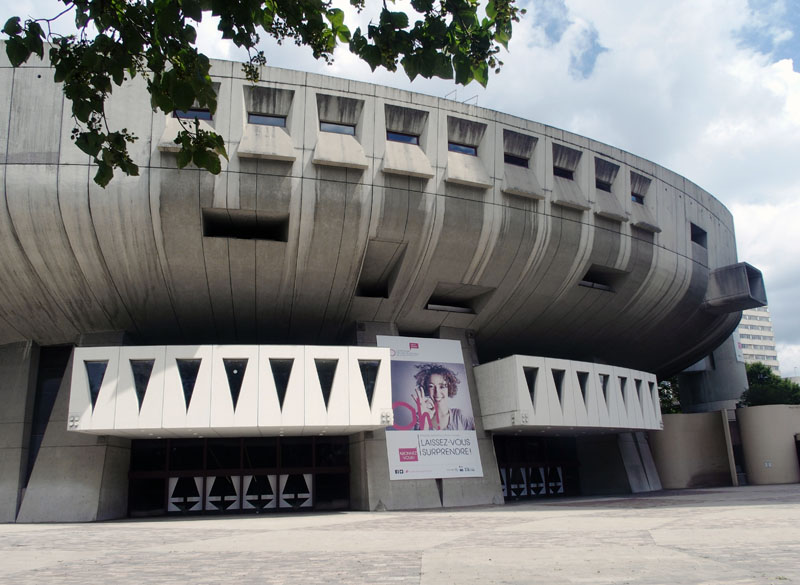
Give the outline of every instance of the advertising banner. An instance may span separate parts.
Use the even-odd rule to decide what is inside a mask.
[[[469,477],[483,477],[467,378],[460,342],[452,340],[383,336],[377,336],[377,346],[390,348],[391,355],[394,426],[388,428],[386,433],[390,475],[391,480]]]

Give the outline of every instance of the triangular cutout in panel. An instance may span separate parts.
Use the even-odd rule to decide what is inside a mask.
[[[648,382],[649,388],[653,403],[656,419],[660,413],[660,398],[656,390],[654,382]]]
[[[188,411],[193,393],[202,359],[176,359],[176,362],[181,380],[183,389],[186,407]]]
[[[581,393],[583,399],[585,405],[586,403],[587,389],[588,379],[589,375],[588,372],[577,372],[577,376]]]
[[[620,375],[619,379],[621,396],[622,396],[623,405],[625,406],[626,404],[626,388],[627,378],[625,377],[621,377]]]
[[[538,368],[535,367],[523,366],[523,371],[527,386],[530,396],[532,405],[535,409],[535,398],[536,380],[538,373]]]
[[[378,360],[360,360],[359,358],[358,362],[368,401],[371,408],[373,399],[376,382],[381,362]]]
[[[607,396],[609,375],[600,373],[599,375],[602,393],[605,404],[608,405],[608,398]]]
[[[289,383],[290,378],[293,367],[294,359],[290,358],[283,359],[279,358],[269,358],[270,367],[272,372],[273,378],[278,396],[281,410],[282,410]]]
[[[87,374],[90,395],[92,406],[92,410],[94,410],[108,364],[107,360],[101,361],[86,361],[84,362]]]
[[[560,405],[563,409],[562,397],[563,391],[563,383],[565,374],[565,370],[552,369],[552,373],[556,389],[557,395],[558,400]]]
[[[338,364],[338,359],[314,359],[322,392],[327,410]]]
[[[132,359],[129,360],[133,377],[134,385],[140,412],[142,407],[143,402],[152,372],[155,360],[154,359],[144,360],[138,360]]]
[[[248,362],[248,358],[223,358],[223,363],[228,381],[230,393],[232,398],[234,410],[236,409],[244,376]]]

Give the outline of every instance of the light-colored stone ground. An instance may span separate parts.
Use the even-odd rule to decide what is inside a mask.
[[[556,500],[491,507],[436,511],[368,513],[361,512],[131,521],[76,525],[0,525],[0,584],[183,583],[345,583],[349,584],[530,583],[634,583],[677,584],[800,583],[800,485],[787,485],[666,492],[640,497]]]

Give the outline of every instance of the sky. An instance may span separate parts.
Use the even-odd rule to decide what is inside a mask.
[[[315,61],[307,48],[265,41],[261,44],[271,65],[366,81],[472,103],[558,127],[622,148],[681,174],[717,197],[734,215],[739,260],[749,262],[763,272],[783,376],[795,376],[800,372],[800,113],[800,0],[521,0],[527,13],[515,27],[501,73],[491,76],[486,90],[474,83],[464,88],[443,80],[410,80],[401,72],[374,71],[343,48],[337,49],[333,66]],[[218,36],[213,19],[206,18],[198,27],[200,49],[213,58],[241,60],[243,55]],[[20,1],[0,7],[0,25],[11,15],[53,16],[60,10],[55,0]],[[343,2],[351,29],[365,25],[381,6],[374,0],[368,0],[366,10],[358,16]],[[402,9],[405,0],[394,5]]]

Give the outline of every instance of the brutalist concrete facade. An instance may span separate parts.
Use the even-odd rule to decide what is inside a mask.
[[[679,175],[634,155],[568,132],[479,107],[375,85],[265,67],[258,85],[247,83],[237,63],[214,61],[212,71],[220,100],[212,119],[200,122],[224,135],[229,158],[217,177],[193,168],[177,169],[173,139],[181,127],[179,119],[153,112],[141,78],[115,91],[108,107],[109,121],[138,135],[130,153],[141,169],[138,177],[117,176],[105,190],[94,185],[91,161],[72,144],[69,106],[44,63],[11,69],[3,51],[0,57],[0,137],[0,167],[5,205],[0,212],[0,342],[4,369],[2,437],[1,520],[91,520],[125,515],[128,439],[83,436],[66,431],[69,376],[65,374],[36,458],[26,466],[34,411],[38,348],[55,346],[217,344],[374,345],[376,333],[461,339],[472,388],[476,385],[471,366],[517,354],[597,363],[667,376],[689,366],[725,341],[736,327],[742,309],[764,303],[759,271],[737,261],[732,216],[717,199]],[[486,478],[389,482],[381,430],[355,432],[350,438],[351,506],[365,510],[502,502],[491,434],[483,430],[477,393],[472,394]],[[581,438],[577,449],[597,460],[597,445],[610,444],[623,463],[639,437],[618,440]],[[72,502],[65,516],[41,506],[47,498]],[[617,479],[599,478],[597,484],[618,485]]]

